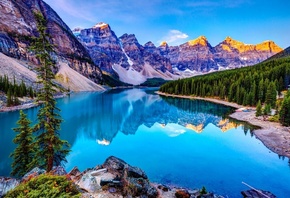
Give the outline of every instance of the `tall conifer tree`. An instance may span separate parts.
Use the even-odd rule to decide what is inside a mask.
[[[37,96],[37,102],[41,104],[40,109],[38,113],[38,122],[35,127],[35,129],[38,133],[36,140],[37,145],[39,146],[39,150],[36,155],[37,161],[41,167],[46,167],[47,172],[51,171],[54,165],[60,165],[62,161],[66,161],[66,157],[69,152],[69,145],[67,141],[61,140],[59,135],[60,125],[62,121],[60,115],[58,114],[60,110],[56,106],[56,102],[53,96],[56,92],[56,88],[53,82],[54,76],[52,69],[55,65],[54,61],[52,59],[51,54],[53,51],[53,46],[50,42],[50,37],[47,32],[46,25],[46,21],[41,13],[37,12],[39,13],[35,13],[35,18],[37,22],[37,28],[39,36],[35,38],[31,49],[35,52],[36,56],[40,62],[40,66],[38,69],[38,79],[40,84],[41,82],[42,87]]]

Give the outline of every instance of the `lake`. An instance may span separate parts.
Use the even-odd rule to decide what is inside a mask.
[[[225,106],[197,100],[166,98],[155,94],[156,89],[117,89],[102,93],[77,93],[65,98],[58,99],[58,106],[62,110],[61,114],[63,119],[61,134],[61,138],[68,140],[71,145],[71,152],[67,159],[66,170],[70,171],[74,166],[78,166],[81,171],[103,163],[107,157],[112,155],[121,158],[131,165],[139,167],[145,171],[151,181],[165,184],[190,188],[200,188],[204,186],[209,190],[228,197],[241,197],[240,191],[249,189],[241,183],[243,181],[259,189],[269,190],[279,197],[290,197],[290,172],[289,159],[281,157],[267,149],[252,133],[253,128],[247,124],[230,119],[226,116],[234,109]],[[9,177],[11,160],[8,155],[14,150],[15,146],[12,142],[15,134],[12,129],[19,117],[19,112],[0,113],[0,175]],[[25,110],[32,122],[36,120],[37,108]]]

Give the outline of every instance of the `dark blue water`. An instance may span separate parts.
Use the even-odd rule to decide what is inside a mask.
[[[62,116],[65,121],[62,125],[61,136],[69,141],[71,145],[71,151],[65,168],[69,171],[76,165],[82,170],[102,164],[107,157],[113,155],[123,159],[132,165],[142,168],[148,175],[151,181],[161,183],[192,188],[200,188],[205,185],[208,190],[230,197],[241,197],[240,191],[249,189],[241,183],[243,181],[257,188],[271,191],[279,197],[290,197],[290,168],[287,159],[279,158],[277,154],[271,152],[258,140],[252,135],[248,125],[229,119],[225,116],[233,110],[227,107],[202,101],[182,99],[162,98],[149,89],[130,89],[128,90],[115,90],[103,93],[82,93],[74,94],[69,97],[58,100],[58,105],[62,110]],[[14,127],[20,112],[0,113],[0,175],[9,176],[11,160],[8,156],[16,146],[11,142],[15,133],[10,129]],[[25,111],[34,122],[36,118],[37,107]]]

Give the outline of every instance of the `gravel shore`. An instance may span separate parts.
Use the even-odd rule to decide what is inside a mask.
[[[0,112],[6,112],[15,111],[31,108],[39,105],[32,99],[26,99],[23,103],[23,104],[15,106],[9,107],[8,108],[2,100],[2,105],[1,103],[1,99],[0,102]],[[67,96],[67,94],[58,94],[53,97],[55,98],[62,98]]]
[[[279,155],[284,156],[290,158],[290,127],[285,127],[278,123],[268,121],[264,121],[262,117],[255,117],[255,111],[244,112],[240,112],[234,112],[233,114],[229,115],[230,117],[238,120],[247,122],[253,125],[260,127],[260,129],[255,129],[253,132],[256,137],[267,147],[272,151]],[[170,97],[174,97],[183,98],[203,100],[228,106],[236,108],[242,108],[246,106],[239,105],[235,103],[230,102],[211,98],[204,98],[200,97],[184,96],[168,94],[160,92],[156,92],[157,94]]]
[[[8,107],[4,106],[0,107],[0,112],[5,112],[14,111],[26,109],[37,106],[37,104],[35,103],[29,103],[25,104],[16,106]]]

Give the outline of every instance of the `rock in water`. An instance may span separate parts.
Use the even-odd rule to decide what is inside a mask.
[[[260,190],[261,193],[256,192],[258,191],[252,190],[248,190],[246,191],[242,191],[241,194],[242,194],[244,198],[266,198],[267,195],[267,197],[272,198],[276,198],[276,196],[270,192],[268,191],[266,191]],[[266,196],[264,196],[265,194]]]
[[[12,178],[0,177],[0,197],[4,196],[9,190],[13,189],[17,186],[19,185],[20,181],[16,179]]]

